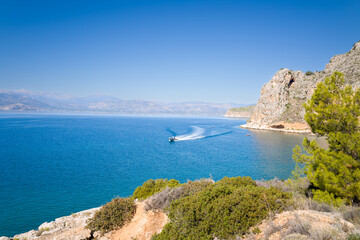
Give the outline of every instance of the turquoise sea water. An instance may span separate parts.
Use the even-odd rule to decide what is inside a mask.
[[[287,178],[294,166],[291,156],[293,146],[302,143],[303,135],[246,130],[236,127],[246,121],[239,119],[211,118],[141,117],[99,116],[34,115],[0,114],[0,236],[11,236],[36,228],[43,222],[83,210],[99,206],[118,196],[124,197],[132,194],[135,188],[148,179],[165,178],[174,178],[183,182],[212,176],[214,180],[219,180],[225,176],[250,176],[255,179]],[[168,138],[175,135],[182,141],[169,143]]]

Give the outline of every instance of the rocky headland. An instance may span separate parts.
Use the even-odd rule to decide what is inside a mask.
[[[244,107],[232,108],[227,111],[224,116],[226,117],[243,118],[249,118],[251,115],[254,109],[255,105],[251,105],[251,106]]]
[[[311,133],[310,129],[304,119],[305,111],[303,105],[311,96],[318,83],[324,80],[324,78],[329,76],[335,71],[343,72],[346,83],[356,87],[360,87],[360,42],[356,42],[349,52],[332,57],[323,71],[311,72],[309,71],[305,73],[300,71],[295,71],[287,69],[282,69],[276,73],[269,82],[262,87],[260,97],[247,123],[241,127],[247,128],[305,133]]]

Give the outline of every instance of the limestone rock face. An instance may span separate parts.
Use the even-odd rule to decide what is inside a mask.
[[[318,82],[323,81],[326,76],[330,76],[335,70],[344,73],[346,83],[356,87],[360,87],[360,42],[357,42],[349,52],[341,55],[334,56],[326,66],[324,71],[312,73],[304,73],[300,71],[294,71],[287,69],[283,69],[277,72],[268,83],[263,86],[260,97],[248,122],[244,127],[251,128],[258,128],[280,130],[278,129],[289,130],[302,130],[309,131],[309,128],[306,124],[304,117],[305,113],[303,105],[311,96]]]
[[[337,55],[331,58],[329,62],[326,66],[325,68],[325,72],[329,75],[330,74],[334,71],[339,71],[343,73],[346,80],[348,84],[350,84],[356,87],[360,87],[360,41],[353,45],[353,48],[347,53],[339,55]]]
[[[14,239],[25,239],[30,240],[34,239],[39,240],[73,240],[92,239],[91,231],[84,227],[87,225],[86,221],[94,215],[94,213],[100,208],[95,208],[86,210],[72,215],[58,218],[51,222],[45,222],[39,226],[38,230],[32,230],[28,232],[13,236]]]
[[[264,85],[261,91],[261,95],[255,108],[247,124],[250,127],[255,127],[259,128],[264,127],[269,127],[273,125],[279,125],[278,122],[282,121],[290,123],[299,122],[304,124],[304,112],[302,105],[311,94],[318,80],[321,76],[321,73],[316,73],[311,76],[306,76],[302,71],[292,71],[288,69],[283,69],[276,73],[270,81]]]

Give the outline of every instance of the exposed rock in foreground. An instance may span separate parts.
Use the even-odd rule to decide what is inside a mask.
[[[107,240],[150,240],[152,235],[156,233],[160,233],[168,221],[167,215],[161,210],[156,211],[146,210],[146,202],[139,202],[137,205],[137,210],[132,220],[119,229],[102,235],[97,232],[93,233],[85,227],[88,219],[92,217],[99,208],[96,208],[84,211],[64,217],[59,218],[52,222],[40,225],[38,230],[34,230],[21,234],[15,236],[11,239],[28,240],[51,240],[88,240],[92,239]],[[351,223],[343,219],[342,215],[335,213],[321,212],[309,210],[296,210],[294,211],[287,211],[276,215],[271,219],[265,219],[259,226],[251,228],[252,233],[243,238],[247,240],[255,240],[278,240],[282,239],[289,240],[302,239],[300,240],[321,239],[346,239],[350,234],[359,233],[359,230]],[[11,240],[6,237],[0,237],[0,240]]]
[[[343,219],[341,216],[334,213],[319,212],[310,210],[298,210],[294,211],[289,211],[278,214],[275,215],[274,219],[265,220],[258,227],[261,232],[255,235],[249,236],[245,239],[252,239],[281,240],[299,240],[322,239],[346,239],[349,234],[358,233],[353,224]]]
[[[247,118],[249,118],[251,115],[255,106],[256,105],[250,105],[252,106],[244,107],[232,108],[228,110],[224,116],[227,117]]]
[[[140,240],[150,240],[152,235],[156,233],[160,233],[162,229],[168,221],[167,215],[160,210],[155,212],[151,210],[147,211],[145,209],[145,202],[139,202],[137,205],[137,209],[135,214],[131,221],[127,223],[120,229],[102,235],[98,232],[93,233],[88,229],[86,227],[88,219],[93,217],[96,211],[101,208],[95,208],[76,213],[68,216],[57,218],[55,221],[42,223],[37,230],[32,230],[28,232],[16,235],[11,239],[28,240],[86,240],[90,239],[109,240],[131,240],[135,239]],[[0,237],[0,240],[8,240],[11,238],[4,237]]]
[[[357,42],[349,52],[341,55],[334,56],[326,66],[324,71],[314,73],[310,72],[304,73],[300,71],[294,71],[287,69],[283,69],[277,72],[268,83],[264,85],[261,91],[261,95],[248,122],[242,127],[258,129],[265,129],[281,131],[310,132],[310,128],[307,125],[304,119],[305,112],[303,105],[311,96],[318,82],[323,81],[326,76],[330,76],[335,71],[339,71],[343,73],[347,84],[357,87],[360,87],[360,42]]]
[[[88,210],[82,211],[72,215],[58,218],[51,222],[46,222],[40,225],[37,230],[32,230],[28,232],[16,235],[12,238],[21,240],[23,239],[30,240],[34,239],[39,240],[77,240],[90,239],[92,234],[89,229],[85,228],[87,220],[92,217],[99,208],[94,208]]]

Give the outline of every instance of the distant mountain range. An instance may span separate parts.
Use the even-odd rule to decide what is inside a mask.
[[[185,102],[175,103],[160,103],[152,101],[142,100],[123,100],[115,97],[107,96],[95,96],[79,97],[67,95],[52,93],[35,92],[24,90],[0,90],[0,112],[12,112],[16,111],[27,112],[96,112],[124,114],[133,114],[138,115],[142,114],[147,115],[169,114],[176,115],[224,115],[227,110],[233,107],[247,106],[242,104],[228,103]]]

